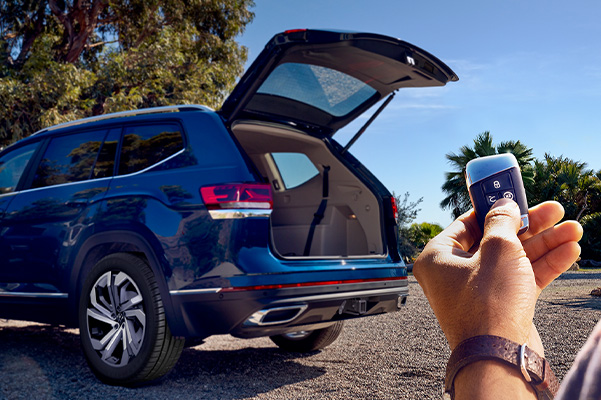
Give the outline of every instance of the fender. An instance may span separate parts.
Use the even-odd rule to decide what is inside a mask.
[[[180,336],[183,329],[177,329],[183,326],[181,316],[174,311],[165,275],[171,275],[170,269],[161,254],[157,254],[155,249],[161,249],[160,243],[155,246],[150,245],[153,238],[146,239],[143,235],[132,231],[112,230],[94,234],[87,239],[80,248],[75,257],[70,278],[69,287],[74,291],[69,293],[69,307],[72,324],[77,326],[77,313],[82,284],[88,273],[96,264],[99,260],[108,255],[119,252],[142,253],[145,257],[155,276],[165,311],[167,322],[174,336]]]

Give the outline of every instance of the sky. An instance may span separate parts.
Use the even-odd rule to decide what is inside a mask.
[[[444,172],[452,169],[445,156],[451,152],[457,153],[462,146],[471,145],[478,134],[489,130],[495,143],[517,139],[534,150],[534,156],[540,159],[547,153],[587,163],[589,169],[601,170],[601,5],[600,1],[512,0],[497,1],[483,0],[429,1],[379,0],[306,0],[300,1],[256,0],[255,17],[237,41],[249,49],[249,65],[274,34],[290,29],[307,28],[335,29],[377,33],[399,38],[422,48],[442,60],[459,76],[459,81],[435,88],[401,89],[388,107],[353,146],[350,151],[392,191],[398,194],[409,192],[411,202],[423,198],[416,222],[437,223],[445,227],[452,221],[450,211],[441,209],[439,203],[445,196],[440,188],[445,180]],[[380,104],[375,107],[333,137],[344,145]]]

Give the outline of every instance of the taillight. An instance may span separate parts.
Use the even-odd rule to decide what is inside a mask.
[[[218,209],[272,209],[273,203],[271,192],[271,188],[269,184],[255,184],[238,183],[234,184],[229,184],[201,187],[200,192],[201,196],[207,208],[211,210]]]
[[[399,220],[398,219],[398,208],[397,203],[395,197],[391,197],[391,203],[393,214],[395,221]]]

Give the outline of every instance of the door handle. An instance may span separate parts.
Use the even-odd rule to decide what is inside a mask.
[[[85,207],[88,203],[88,201],[86,200],[70,200],[63,203],[67,206],[77,208],[81,207]]]

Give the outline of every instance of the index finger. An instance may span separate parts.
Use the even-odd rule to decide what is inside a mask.
[[[564,214],[564,209],[562,205],[555,201],[547,201],[529,209],[529,220],[530,226],[528,231],[521,235],[519,237],[522,242],[553,226],[563,218]]]

